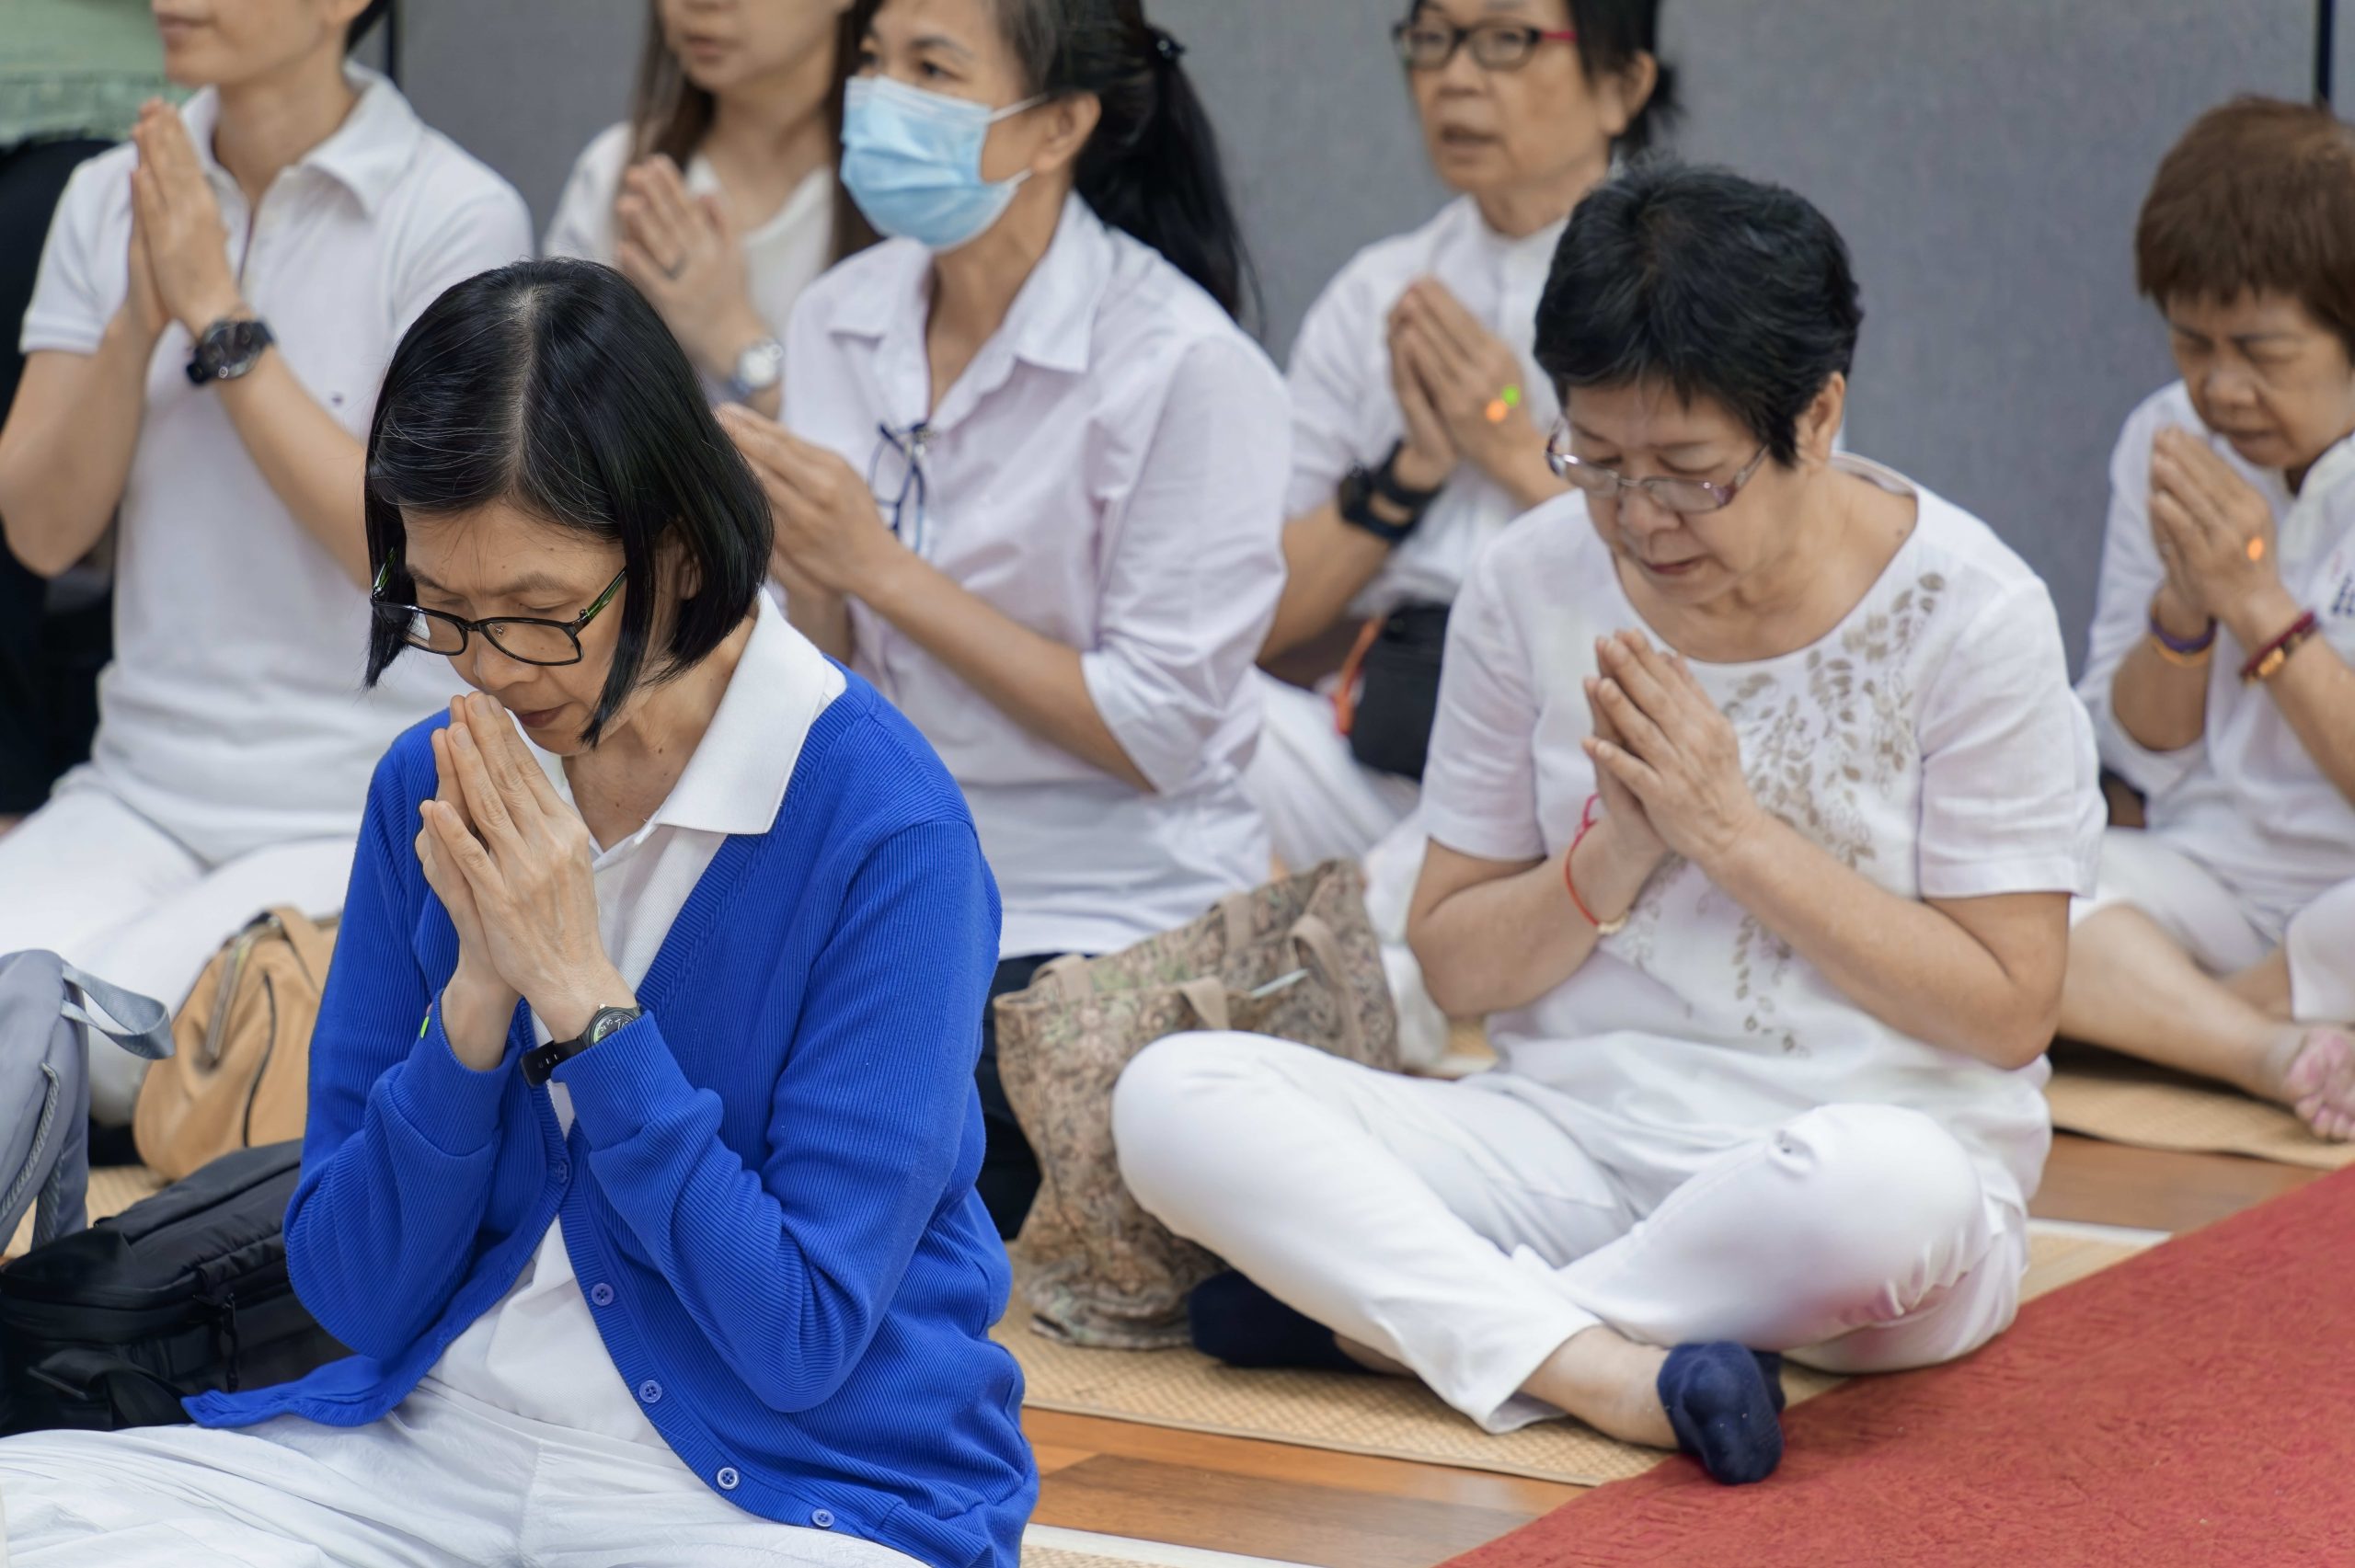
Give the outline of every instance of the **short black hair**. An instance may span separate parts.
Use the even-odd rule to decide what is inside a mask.
[[[347,54],[355,49],[392,7],[393,0],[370,0],[364,9],[347,26],[345,50]]]
[[[1832,223],[1802,196],[1720,169],[1648,160],[1599,186],[1577,205],[1557,247],[1536,315],[1535,357],[1566,398],[1569,389],[1663,381],[1688,403],[1706,398],[1725,407],[1752,430],[1780,465],[1796,460],[1798,419],[1833,374],[1849,372],[1863,315],[1847,248]]]
[[[1582,71],[1589,81],[1622,71],[1640,53],[1654,59],[1656,76],[1652,92],[1613,143],[1615,152],[1631,157],[1645,152],[1681,115],[1677,71],[1660,56],[1658,45],[1660,0],[1568,0]],[[1430,0],[1408,0],[1405,19],[1410,22]]]
[[[585,738],[591,744],[642,680],[655,628],[658,547],[674,535],[694,575],[695,591],[683,596],[650,681],[670,680],[707,658],[752,609],[766,575],[773,525],[765,494],[712,414],[695,373],[658,314],[619,272],[569,258],[518,262],[454,284],[425,310],[395,349],[374,411],[366,448],[365,519],[370,564],[389,600],[409,603],[415,595],[403,554],[407,513],[453,514],[502,500],[552,524],[619,543],[627,574],[613,668]],[[407,646],[400,626],[378,616],[373,624],[365,681],[372,685]]]

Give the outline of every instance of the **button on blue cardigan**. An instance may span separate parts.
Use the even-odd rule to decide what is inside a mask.
[[[925,741],[855,675],[810,729],[775,823],[765,836],[730,836],[696,885],[637,993],[648,1014],[558,1069],[576,1112],[569,1139],[516,1062],[533,1040],[520,1007],[500,1067],[478,1074],[454,1058],[432,1001],[456,964],[456,933],[414,856],[419,806],[436,788],[426,722],[402,735],[375,771],[336,955],[314,1038],[303,1176],[286,1216],[287,1260],[299,1298],[354,1355],[286,1386],[189,1401],[199,1424],[236,1427],[289,1412],[336,1426],[372,1423],[397,1404],[470,1322],[506,1294],[555,1217],[613,1361],[580,1372],[663,1391],[641,1407],[684,1464],[739,1506],[787,1524],[844,1530],[945,1568],[1015,1568],[1038,1479],[1019,1426],[1020,1371],[987,1336],[1010,1290],[1006,1257],[973,1187],[984,1140],[972,1070],[999,933],[999,901],[959,792]]]

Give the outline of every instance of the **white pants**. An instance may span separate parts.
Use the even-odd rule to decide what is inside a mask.
[[[326,1427],[290,1414],[239,1432],[172,1425],[112,1433],[37,1433],[0,1441],[0,1505],[6,1517],[5,1568],[482,1568],[528,1562],[534,1568],[666,1568],[685,1564],[764,1568],[909,1568],[916,1560],[868,1540],[765,1520],[730,1505],[666,1454],[636,1443],[546,1425],[460,1396],[420,1389],[382,1420],[358,1428]]]
[[[1430,999],[1406,936],[1407,913],[1428,841],[1419,818],[1419,787],[1411,781],[1360,765],[1337,728],[1329,699],[1255,671],[1262,697],[1262,728],[1257,750],[1245,775],[1244,787],[1268,823],[1273,852],[1295,872],[1334,858],[1361,862],[1367,874],[1369,915],[1383,944],[1383,959],[1398,1010],[1401,1049],[1407,1065],[1419,1068],[1436,1062],[1447,1048],[1448,1021]]]
[[[2355,881],[2333,887],[2292,916],[2278,939],[2233,890],[2192,857],[2148,830],[2113,827],[2104,833],[2099,876],[2095,895],[2073,904],[2072,924],[2110,906],[2131,906],[2149,917],[2207,973],[2222,977],[2250,967],[2281,947],[2289,962],[2292,1018],[2302,1023],[2355,1024]]]
[[[289,904],[316,917],[340,910],[356,847],[351,839],[302,841],[258,850],[221,864],[210,864],[86,775],[69,775],[50,802],[0,839],[0,955],[35,947],[54,950],[82,969],[178,1009],[210,957],[243,924],[268,907]],[[92,1035],[91,1115],[104,1125],[127,1124],[147,1063]]]
[[[2012,1322],[2027,1258],[2025,1218],[1987,1197],[1970,1157],[1936,1121],[1917,1112],[1881,1105],[1830,1105],[1801,1114],[1760,1141],[1730,1150],[1642,1213],[1630,1194],[1658,1187],[1640,1172],[1605,1170],[1498,1072],[1452,1084],[1379,1073],[1290,1042],[1224,1032],[1172,1036],[1139,1054],[1115,1093],[1115,1135],[1123,1177],[1143,1207],[1304,1314],[1406,1365],[1451,1405],[1497,1433],[1560,1413],[1517,1391],[1568,1337],[1598,1322],[1652,1345],[1729,1339],[1835,1371],[1890,1370],[1941,1362],[1975,1349]]]

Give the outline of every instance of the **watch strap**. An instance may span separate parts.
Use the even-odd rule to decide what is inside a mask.
[[[557,1068],[645,1014],[642,1007],[605,1007],[594,1012],[580,1036],[565,1041],[551,1041],[525,1052],[521,1059],[525,1081],[534,1087],[545,1086]]]
[[[1417,521],[1444,487],[1444,483],[1426,489],[1410,488],[1398,480],[1396,471],[1396,463],[1403,451],[1404,442],[1395,441],[1380,466],[1373,471],[1372,479],[1374,489],[1383,498],[1409,514]]]
[[[1414,490],[1398,484],[1393,468],[1404,442],[1395,443],[1379,466],[1372,469],[1361,465],[1350,469],[1337,492],[1337,509],[1343,521],[1396,547],[1413,533],[1438,490]],[[1401,521],[1385,518],[1373,511],[1373,503],[1377,497],[1407,514]]]
[[[255,317],[227,316],[213,322],[198,338],[184,371],[192,384],[202,385],[211,382],[238,379],[247,373],[276,340],[266,322]]]

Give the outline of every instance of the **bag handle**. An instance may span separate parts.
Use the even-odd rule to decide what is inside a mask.
[[[1221,899],[1218,907],[1223,919],[1226,946],[1224,956],[1230,958],[1247,950],[1252,941],[1252,894],[1237,891]]]
[[[1351,1060],[1365,1061],[1369,1057],[1357,1008],[1350,1002],[1347,977],[1349,972],[1337,934],[1324,918],[1312,914],[1300,917],[1291,928],[1291,937],[1311,964],[1322,969],[1328,984],[1339,994],[1338,1020],[1346,1049]]]
[[[1052,991],[1056,1000],[1063,1005],[1074,1005],[1086,999],[1092,990],[1086,977],[1087,957],[1078,955],[1067,955],[1051,961],[1033,975],[1033,985],[1043,985]]]
[[[1176,989],[1195,1013],[1202,1028],[1212,1031],[1225,1031],[1231,1027],[1227,990],[1223,983],[1213,978],[1200,977],[1179,983]]]
[[[332,946],[322,927],[293,907],[277,907],[269,910],[314,986],[323,990],[331,964]]]
[[[61,963],[61,973],[70,991],[61,1009],[63,1017],[105,1036],[124,1049],[152,1061],[171,1056],[174,1048],[170,1014],[161,1002],[99,979],[70,964]]]

